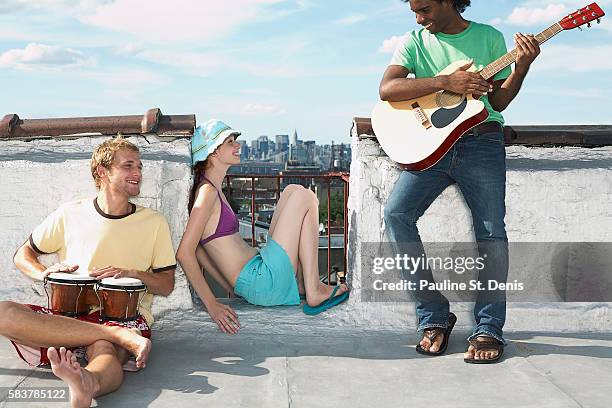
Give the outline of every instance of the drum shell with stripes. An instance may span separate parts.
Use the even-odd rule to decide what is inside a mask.
[[[139,315],[139,311],[138,307],[141,296],[146,292],[146,287],[140,280],[132,278],[108,278],[103,280],[98,284],[96,289],[101,303],[101,310],[100,312],[102,320],[109,321],[126,321],[135,320]]]
[[[85,315],[89,312],[90,306],[98,304],[95,294],[95,289],[96,279],[89,276],[76,275],[65,273],[51,273],[44,279],[44,286],[48,299],[48,308],[57,311],[63,315],[72,317]]]

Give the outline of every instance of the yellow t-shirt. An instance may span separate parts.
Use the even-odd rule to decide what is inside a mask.
[[[60,261],[80,266],[74,274],[87,275],[93,268],[111,266],[123,269],[132,269],[154,273],[175,269],[176,261],[168,223],[162,214],[154,210],[132,204],[132,211],[124,216],[112,216],[104,213],[97,204],[96,199],[86,199],[65,204],[49,215],[31,234],[30,243],[38,253],[57,253]],[[151,310],[153,295],[148,292],[141,301],[140,312],[151,327],[153,319]]]

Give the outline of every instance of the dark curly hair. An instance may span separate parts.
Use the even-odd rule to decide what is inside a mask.
[[[463,13],[467,7],[471,6],[471,0],[450,0],[453,4],[455,8],[459,13]],[[435,0],[440,3],[444,1],[450,1],[448,0]],[[410,1],[408,0],[402,0],[403,2],[407,3]]]

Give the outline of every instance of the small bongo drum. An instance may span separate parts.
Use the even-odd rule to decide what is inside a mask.
[[[96,290],[100,299],[100,313],[102,321],[126,321],[135,320],[139,314],[139,306],[142,292],[146,292],[146,287],[139,279],[131,278],[106,278],[98,283]]]
[[[63,315],[72,317],[88,314],[91,296],[94,291],[94,287],[96,283],[96,279],[90,276],[78,275],[67,273],[58,272],[49,274],[44,280],[44,289],[48,299],[48,308],[59,312]],[[47,289],[47,286],[50,286],[51,295]]]

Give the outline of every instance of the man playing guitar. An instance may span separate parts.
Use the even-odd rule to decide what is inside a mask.
[[[385,209],[385,220],[390,237],[398,250],[408,247],[415,258],[424,253],[416,223],[433,201],[451,184],[457,183],[472,214],[474,230],[480,253],[487,252],[486,266],[480,273],[479,280],[493,279],[505,282],[508,270],[508,248],[504,221],[505,211],[505,154],[502,127],[504,120],[501,113],[517,95],[530,66],[540,52],[538,41],[531,35],[516,34],[517,58],[514,72],[508,67],[497,74],[489,84],[478,72],[467,72],[472,64],[478,70],[507,53],[503,35],[493,27],[464,19],[461,14],[470,4],[470,0],[405,0],[416,15],[416,21],[425,28],[410,33],[397,48],[380,84],[380,98],[390,102],[409,100],[444,90],[464,95],[470,94],[484,102],[489,115],[487,121],[467,131],[437,164],[422,171],[403,171],[395,186]],[[468,340],[470,345],[464,356],[465,362],[488,363],[498,361],[504,346],[503,330],[506,312],[505,293],[499,292],[492,300],[489,294],[479,293],[474,310],[476,328]],[[417,349],[421,354],[438,355],[444,352],[456,318],[449,310],[448,300],[438,291],[414,291],[419,324],[417,329],[425,334]],[[473,62],[448,75],[436,75],[451,63],[463,59],[469,59]],[[433,280],[431,271],[426,267],[407,275],[410,280]],[[412,73],[415,78],[406,78]]]

